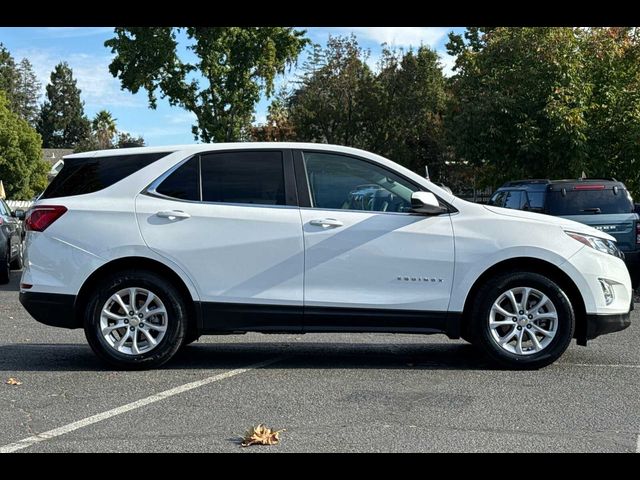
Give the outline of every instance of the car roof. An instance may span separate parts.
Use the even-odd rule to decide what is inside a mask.
[[[577,185],[607,185],[612,187],[615,186],[625,189],[626,188],[623,183],[613,178],[580,178],[578,179],[561,179],[557,180],[543,179],[517,180],[504,183],[498,190],[515,188],[527,190],[537,190],[541,191],[546,190],[556,190]]]
[[[228,143],[210,143],[179,145],[173,145],[100,150],[77,153],[64,156],[65,159],[75,159],[140,154],[153,153],[174,152],[195,153],[219,150],[252,149],[308,149],[357,154],[366,154],[371,155],[371,152],[367,152],[359,149],[337,145],[320,143],[298,142],[230,142]]]

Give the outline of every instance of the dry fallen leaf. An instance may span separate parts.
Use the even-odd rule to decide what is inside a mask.
[[[13,377],[10,377],[5,383],[8,385],[22,385],[22,382]]]
[[[279,437],[280,433],[285,431],[284,429],[276,431],[274,431],[262,424],[255,427],[251,427],[245,434],[241,446],[246,447],[253,445],[275,445],[279,443]]]

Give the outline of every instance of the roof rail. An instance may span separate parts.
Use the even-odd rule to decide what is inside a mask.
[[[514,186],[526,184],[541,184],[550,183],[550,179],[520,179],[522,180],[509,181],[507,182],[503,185],[504,187],[509,186]]]

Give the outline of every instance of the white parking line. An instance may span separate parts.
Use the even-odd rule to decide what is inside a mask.
[[[176,387],[150,396],[142,399],[83,419],[39,434],[34,435],[4,446],[0,446],[0,453],[11,453],[29,447],[33,445],[68,433],[130,411],[200,387],[238,375],[256,369],[272,364],[283,359],[283,357],[276,358],[253,364],[243,368],[233,370]]]
[[[559,362],[554,365],[557,366],[567,366],[590,367],[599,367],[622,368],[629,368],[640,369],[640,365],[634,364],[597,364],[577,363]]]

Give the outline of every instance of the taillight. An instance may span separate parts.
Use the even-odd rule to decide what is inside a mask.
[[[27,231],[33,231],[42,232],[47,228],[67,211],[67,208],[63,206],[45,205],[41,206],[37,206],[31,209],[25,221],[25,226]]]
[[[640,222],[636,222],[636,244],[640,244]]]

